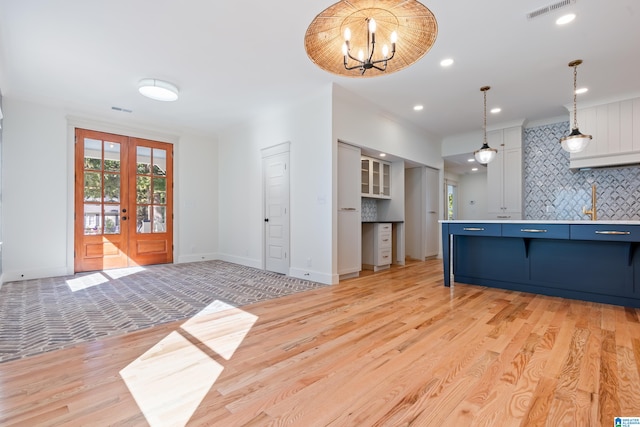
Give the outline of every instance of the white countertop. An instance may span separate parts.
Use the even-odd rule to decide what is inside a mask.
[[[439,220],[440,223],[484,223],[519,224],[567,224],[571,225],[575,224],[588,225],[640,225],[640,221],[636,220],[599,220],[595,221],[585,220]]]

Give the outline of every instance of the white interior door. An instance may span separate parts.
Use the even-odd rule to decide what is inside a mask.
[[[289,163],[289,155],[288,151],[263,157],[264,207],[265,257],[265,269],[271,271],[283,274],[289,274]]]

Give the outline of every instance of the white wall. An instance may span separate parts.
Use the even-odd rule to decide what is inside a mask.
[[[405,252],[407,257],[416,260],[424,260],[424,245],[423,241],[424,229],[426,226],[426,214],[425,210],[427,193],[425,195],[425,173],[423,168],[416,167],[406,169],[405,174],[405,230],[406,234],[405,241]]]
[[[333,120],[333,132],[334,140],[338,139],[351,144],[369,148],[383,152],[427,166],[440,170],[444,167],[441,153],[441,142],[440,138],[408,123],[400,121],[391,114],[337,85],[334,85]]]
[[[67,124],[64,110],[14,100],[6,96],[3,99],[3,154],[2,163],[3,201],[2,206],[3,216],[3,280],[8,281],[62,275],[67,274],[69,264],[73,265],[73,259],[69,260],[67,237],[70,231],[68,218],[73,215],[68,206],[67,190],[69,165],[68,160]]]
[[[176,189],[174,193],[175,233],[180,237],[175,240],[174,261],[179,262],[214,257],[217,252],[217,221],[216,138],[184,134],[179,136],[166,131],[102,121],[94,117],[70,116],[66,110],[4,96],[4,103],[2,175],[3,189],[2,219],[3,237],[3,280],[7,281],[73,274],[73,216],[74,164],[73,127],[78,126],[103,131],[175,143],[174,176]]]
[[[472,174],[460,175],[458,190],[458,219],[463,220],[473,220],[488,219],[487,206],[487,184],[486,173],[476,173]]]
[[[290,275],[324,283],[335,283],[332,271],[332,199],[334,167],[331,139],[331,87],[326,87],[302,99],[299,103],[266,114],[255,120],[224,131],[220,134],[219,157],[219,244],[220,259],[260,268],[263,266],[263,242],[264,224],[261,149],[290,141]]]
[[[481,147],[483,139],[483,131],[478,131],[448,136],[443,139],[441,145],[441,155],[444,157],[461,154],[471,153]]]
[[[176,262],[191,262],[205,260],[218,259],[218,226],[219,216],[218,193],[218,142],[210,137],[195,135],[182,135],[176,147],[175,160],[175,184],[176,228]]]

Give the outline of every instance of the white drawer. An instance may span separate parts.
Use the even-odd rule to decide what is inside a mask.
[[[388,249],[380,249],[378,252],[377,260],[376,261],[376,265],[387,265],[391,264],[391,256],[392,258],[391,252],[392,252],[390,248]]]
[[[387,232],[391,233],[392,229],[392,224],[390,223],[379,223],[377,225],[379,233]]]
[[[381,232],[378,237],[378,241],[377,241],[379,250],[380,249],[385,248],[390,248],[391,246],[392,239],[391,232]]]

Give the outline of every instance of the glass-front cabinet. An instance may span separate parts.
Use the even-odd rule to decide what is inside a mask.
[[[390,163],[370,157],[362,156],[361,159],[361,181],[362,197],[383,198],[391,198],[390,191]]]
[[[361,158],[361,191],[362,195],[371,193],[370,178],[370,160],[367,158]]]

